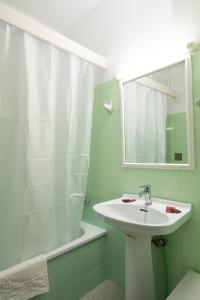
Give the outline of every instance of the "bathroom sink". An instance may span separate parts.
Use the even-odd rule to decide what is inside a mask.
[[[139,300],[155,300],[156,298],[154,276],[151,247],[151,240],[152,236],[170,234],[176,230],[190,218],[191,214],[191,204],[172,201],[164,199],[160,199],[152,197],[152,204],[148,205],[145,205],[145,199],[136,195],[125,194],[120,198],[104,202],[103,202],[93,206],[94,211],[108,223],[114,226],[120,230],[125,234],[126,254],[125,265],[126,263],[126,286],[125,288],[126,300],[130,300],[134,299]],[[171,213],[175,208],[177,213]]]
[[[145,206],[144,198],[141,198],[137,195],[129,195],[125,194],[120,198],[98,204],[93,207],[94,211],[100,216],[104,218],[104,221],[116,227],[123,232],[127,234],[135,237],[142,236],[150,236],[170,234],[180,227],[184,223],[190,218],[191,214],[191,204],[178,202],[173,201],[164,199],[152,198],[152,205]],[[180,211],[180,213],[166,213],[166,207],[174,207]],[[128,203],[124,203],[121,199],[135,199],[136,201]]]

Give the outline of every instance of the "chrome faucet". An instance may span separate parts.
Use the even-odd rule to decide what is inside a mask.
[[[147,184],[145,185],[139,186],[139,188],[143,188],[143,192],[142,190],[139,194],[138,192],[139,197],[140,197],[144,196],[145,200],[145,205],[150,205],[152,204],[151,195],[151,185]]]

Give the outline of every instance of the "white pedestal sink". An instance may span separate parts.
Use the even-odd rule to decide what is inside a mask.
[[[104,221],[114,226],[120,230],[125,234],[126,244],[126,300],[156,300],[155,292],[154,279],[151,249],[151,236],[170,234],[177,229],[189,219],[191,215],[191,204],[178,202],[156,198],[152,198],[152,204],[145,207],[144,200],[136,195],[129,195],[125,194],[120,198],[98,204],[93,207],[94,211],[100,216],[104,218]],[[166,207],[168,206],[175,207],[182,212],[170,214],[166,212]],[[136,199],[136,201],[129,203],[123,203],[122,198]]]

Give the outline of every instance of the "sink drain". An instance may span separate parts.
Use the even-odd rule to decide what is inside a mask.
[[[140,211],[147,212],[149,211],[146,209],[140,209]]]

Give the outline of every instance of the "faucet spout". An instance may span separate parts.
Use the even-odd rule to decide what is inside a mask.
[[[139,188],[143,188],[143,191],[142,191],[138,193],[139,197],[140,197],[144,196],[145,200],[145,205],[150,205],[152,204],[151,193],[151,185],[147,184],[145,185],[139,186]]]

